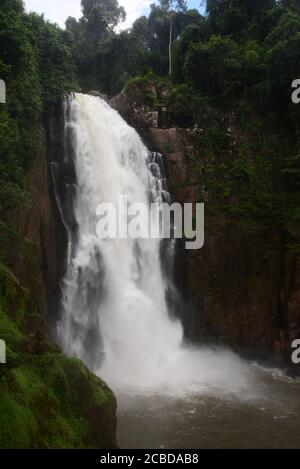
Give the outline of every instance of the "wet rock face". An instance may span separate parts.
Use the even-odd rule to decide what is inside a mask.
[[[47,330],[46,323],[53,313],[57,311],[60,298],[60,283],[65,267],[65,254],[67,242],[66,235],[55,200],[52,169],[52,158],[63,159],[63,120],[62,107],[59,105],[54,115],[48,116],[47,125],[41,139],[40,151],[25,178],[25,189],[30,198],[30,205],[20,213],[19,229],[20,235],[13,244],[10,265],[13,272],[19,280],[21,285],[29,291],[29,308],[40,315],[40,324],[44,323],[44,329]]]
[[[258,233],[244,228],[237,222],[232,222],[227,216],[219,216],[206,218],[205,231],[205,244],[203,249],[195,252],[182,250],[178,268],[178,282],[187,303],[192,306],[185,321],[187,333],[192,340],[216,340],[256,358],[274,358],[279,364],[290,363],[290,347],[292,340],[300,336],[300,273],[298,256],[283,245],[278,250],[278,235],[275,230],[267,230]],[[183,129],[149,129],[147,133],[155,148],[165,154],[169,187],[174,201],[182,203],[194,203],[205,200],[202,189],[201,174],[195,172],[193,164],[195,150],[193,143],[196,131]]]
[[[176,278],[186,304],[182,317],[187,335],[194,341],[213,340],[225,344],[256,358],[274,359],[280,364],[288,363],[290,359],[290,345],[293,339],[300,336],[300,265],[298,255],[290,252],[288,247],[279,240],[276,230],[266,230],[258,233],[242,227],[238,220],[234,222],[225,215],[206,218],[205,229],[205,247],[199,251],[187,251],[179,244]],[[202,133],[202,129],[161,128],[159,118],[152,126],[149,114],[145,115],[143,106],[125,92],[113,99],[113,105],[131,125],[135,126],[150,149],[164,154],[169,188],[174,202],[186,203],[207,202],[200,171],[195,169],[194,161],[202,158],[197,147],[197,136]]]
[[[300,339],[300,262],[299,257],[296,253],[292,252],[288,252],[285,258],[284,270],[285,276],[284,274],[285,282],[283,292],[285,300],[286,306],[286,319],[288,326],[289,334],[289,338],[290,342],[296,339]]]
[[[291,340],[299,339],[300,335],[300,291],[299,286],[297,286],[297,290],[293,291],[290,296],[288,304],[288,318],[290,329]]]
[[[147,135],[153,147],[162,153],[165,157],[166,166],[168,177],[168,187],[173,195],[173,199],[181,203],[193,203],[199,200],[201,188],[201,181],[196,177],[192,167],[189,163],[187,153],[190,148],[191,141],[200,130],[178,129],[174,128],[168,129],[159,129],[156,128],[147,130]]]
[[[205,246],[201,251],[187,251],[183,248],[179,259],[177,280],[186,302],[193,307],[189,310],[189,317],[184,319],[187,334],[193,340],[216,340],[238,349],[243,349],[254,354],[267,356],[271,351],[278,332],[277,318],[278,314],[278,286],[280,282],[279,261],[276,251],[266,255],[264,251],[267,239],[245,232],[224,217],[218,219],[206,221]],[[196,131],[184,129],[150,129],[146,132],[154,147],[165,155],[169,187],[173,200],[182,203],[194,203],[203,201],[201,178],[195,172],[193,167],[192,146]]]

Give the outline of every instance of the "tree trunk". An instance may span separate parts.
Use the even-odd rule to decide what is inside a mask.
[[[173,10],[171,10],[170,25],[170,32],[169,51],[169,76],[173,75],[172,74],[173,68],[172,54],[173,36],[173,20],[174,22]]]

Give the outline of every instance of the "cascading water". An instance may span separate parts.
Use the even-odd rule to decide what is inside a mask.
[[[160,170],[161,165],[157,154],[150,155],[135,130],[127,125],[120,115],[101,99],[85,95],[77,94],[69,100],[66,127],[73,148],[76,177],[75,218],[77,229],[70,240],[71,257],[64,283],[63,314],[58,327],[59,341],[66,353],[79,357],[93,370],[115,386],[172,386],[180,384],[211,385],[226,385],[231,389],[242,384],[245,377],[245,369],[241,361],[228,352],[197,351],[183,346],[183,330],[179,321],[170,318],[166,302],[167,282],[162,270],[159,240],[108,239],[102,240],[96,236],[97,217],[96,212],[99,203],[108,202],[118,205],[120,195],[127,195],[129,204],[140,201],[150,207],[150,203],[168,199],[164,178]]]
[[[98,204],[109,202],[119,206],[119,195],[126,195],[129,203],[143,202],[150,210],[150,201],[169,200],[159,155],[149,153],[134,129],[128,126],[121,116],[100,98],[77,94],[69,98],[66,111],[66,140],[71,144],[76,180],[73,184],[68,183],[68,194],[75,194],[73,201],[68,203],[73,209],[73,219],[66,215],[65,221],[71,225],[68,230],[69,234],[68,264],[63,286],[63,310],[57,329],[58,341],[67,354],[81,358],[90,369],[106,380],[118,394],[119,406],[119,442],[125,447],[157,447],[163,442],[171,447],[215,447],[217,442],[225,447],[235,443],[245,448],[253,436],[254,445],[261,445],[267,432],[257,435],[256,428],[263,425],[272,432],[274,444],[279,446],[282,429],[274,424],[274,419],[288,418],[286,434],[290,437],[288,424],[297,425],[298,400],[294,396],[297,390],[285,384],[274,388],[269,374],[245,362],[227,350],[189,347],[183,343],[183,330],[180,322],[170,317],[167,302],[168,281],[162,267],[161,244],[158,240],[107,239],[102,241],[96,234],[97,218],[96,213]],[[265,397],[271,385],[277,397],[269,400]],[[244,421],[246,438],[240,439],[240,427]],[[228,441],[228,427],[232,433]],[[167,247],[172,254],[172,243]],[[180,429],[173,434],[173,427]],[[153,430],[148,421],[153,421]],[[286,397],[290,396],[291,406]]]

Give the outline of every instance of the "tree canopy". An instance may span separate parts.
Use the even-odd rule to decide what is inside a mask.
[[[157,110],[169,107],[169,125],[197,127],[211,125],[212,135],[223,135],[219,141],[224,141],[225,129],[220,130],[229,115],[242,128],[263,128],[262,135],[281,136],[286,143],[272,163],[281,185],[288,191],[298,186],[300,180],[299,137],[299,108],[291,102],[291,84],[299,76],[300,50],[300,0],[207,0],[205,17],[197,9],[189,10],[186,1],[164,0],[151,5],[149,16],[141,16],[128,30],[118,30],[125,17],[125,11],[116,0],[82,0],[82,15],[81,19],[67,18],[65,31],[48,22],[38,14],[25,14],[22,0],[2,0],[0,14],[0,75],[7,83],[8,104],[0,107],[0,157],[0,176],[1,182],[0,213],[26,202],[22,187],[23,175],[37,151],[43,117],[65,93],[80,88],[84,91],[95,89],[110,95],[116,94],[137,77],[156,81],[165,101],[156,101]],[[262,159],[266,164],[268,171],[270,160]]]

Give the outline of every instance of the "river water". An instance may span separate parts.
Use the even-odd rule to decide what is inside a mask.
[[[280,372],[275,370],[265,370],[255,365],[251,365],[253,377],[251,389],[243,395],[231,394],[224,394],[222,390],[212,389],[208,385],[207,390],[200,393],[182,391],[171,393],[163,389],[156,391],[146,390],[139,392],[118,392],[119,411],[118,416],[118,441],[121,448],[132,449],[245,449],[263,449],[267,448],[276,449],[300,449],[300,381],[289,379]]]

